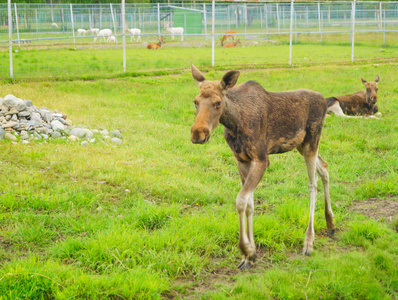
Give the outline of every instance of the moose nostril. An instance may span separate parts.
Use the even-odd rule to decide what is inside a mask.
[[[204,127],[200,127],[198,128],[192,127],[191,130],[191,138],[192,142],[197,143],[205,143],[208,137],[210,132],[208,128]]]

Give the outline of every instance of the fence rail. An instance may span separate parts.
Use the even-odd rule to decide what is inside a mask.
[[[281,63],[300,63],[305,62],[306,57],[297,55],[294,50],[306,43],[308,54],[319,53],[319,46],[331,44],[348,48],[350,59],[343,55],[334,60],[355,60],[355,49],[363,50],[359,58],[375,58],[398,57],[398,2],[331,2],[295,3],[294,1],[282,3],[267,2],[245,3],[198,3],[180,4],[119,4],[26,4],[12,3],[8,4],[0,4],[0,50],[5,58],[7,50],[10,63],[0,63],[0,78],[41,77],[47,70],[47,77],[71,76],[81,74],[132,72],[148,69],[178,68],[181,58],[193,60],[189,51],[181,52],[181,48],[204,48],[210,50],[201,52],[202,57],[195,57],[204,65],[220,65],[230,63],[218,55],[223,52],[217,41],[228,31],[233,30],[246,51],[237,50],[247,64],[259,62],[262,51],[265,59],[269,57],[272,50],[283,53],[283,58],[275,61]],[[153,58],[138,59],[148,42],[155,42],[161,34],[167,41],[168,57],[163,57],[168,63],[161,63],[159,51]],[[104,39],[99,38],[95,43],[95,28],[102,29],[109,28],[115,38],[115,44],[104,43]],[[166,23],[173,27],[181,27],[185,30],[182,36],[166,31]],[[127,28],[139,28],[142,32],[138,37],[123,29],[123,15]],[[57,55],[64,58],[62,64],[58,65],[54,61]],[[78,51],[82,55],[70,54],[72,50]],[[210,43],[213,37],[218,43]],[[95,62],[87,62],[90,56]],[[121,43],[124,36],[127,43]],[[108,55],[113,59],[103,59]],[[250,48],[257,47],[257,52]],[[233,40],[228,43],[237,43]]]

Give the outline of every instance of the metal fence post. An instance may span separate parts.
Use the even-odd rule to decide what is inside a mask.
[[[231,30],[231,16],[230,11],[230,7],[228,4],[227,8],[227,12],[228,26],[228,30]]]
[[[115,20],[114,16],[113,11],[112,3],[110,3],[110,7],[112,20],[114,31],[115,36],[116,34],[116,27]],[[117,37],[116,39],[116,44],[117,42]]]
[[[70,3],[70,7],[71,21],[72,34],[73,38],[73,42],[75,45],[75,38],[74,29],[74,25],[73,12],[72,3]]]
[[[279,6],[277,2],[276,7],[277,20],[278,30],[278,34],[280,31],[280,25],[279,10]]]
[[[352,11],[351,15],[352,23],[352,36],[351,40],[352,46],[351,60],[353,63],[354,59],[354,47],[355,41],[354,43],[355,31],[355,18],[356,4],[356,0],[354,0],[352,3]]]
[[[264,4],[264,8],[265,20],[266,36],[266,39],[268,39],[268,13],[267,4]]]
[[[36,23],[36,31],[38,34],[38,20],[37,9],[35,9],[35,13]]]
[[[296,45],[297,43],[297,14],[298,13],[294,12],[294,24],[295,40]]]
[[[16,3],[14,3],[15,15],[16,27],[17,33],[18,43],[18,47],[20,47],[20,42],[19,29],[18,18],[17,7]]]
[[[215,45],[215,0],[212,0],[212,64],[213,68],[215,64]]]
[[[12,50],[12,21],[11,4],[11,0],[8,0],[8,20],[9,38],[9,54],[10,72],[10,79],[13,80],[13,69]]]
[[[204,27],[205,39],[207,42],[207,18],[206,5],[207,4],[203,3],[203,7],[204,23]]]
[[[123,51],[123,72],[126,72],[126,43],[125,28],[126,24],[125,19],[125,0],[122,0],[121,2],[122,8],[121,6],[122,22],[122,33]]]
[[[247,11],[247,3],[244,3],[244,17],[245,33],[245,39],[247,39],[247,22],[248,24],[247,20],[248,16]]]
[[[157,17],[158,21],[157,19],[158,27],[157,25],[158,29],[158,35],[160,38],[160,5],[161,4],[157,3]]]
[[[318,1],[318,19],[319,27],[319,31],[321,38],[321,45],[323,42],[323,37],[321,27],[321,15],[320,4]]]
[[[381,28],[383,31],[383,46],[385,46],[385,11],[384,14],[384,19],[383,17],[382,3],[380,1],[380,16],[381,24]],[[384,20],[384,23],[383,21]]]
[[[292,63],[292,47],[293,29],[293,23],[294,17],[293,19],[294,9],[294,0],[291,0],[291,4],[290,19],[290,36],[289,53],[289,65],[293,64]]]

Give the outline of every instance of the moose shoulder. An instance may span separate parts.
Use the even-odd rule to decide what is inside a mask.
[[[191,142],[203,144],[208,141],[212,130],[220,123],[225,127],[224,136],[236,159],[242,183],[242,187],[236,199],[236,206],[239,214],[240,234],[239,246],[243,256],[238,268],[243,269],[249,268],[253,265],[256,255],[256,250],[253,234],[253,216],[254,208],[253,193],[269,164],[268,155],[286,152],[297,148],[304,158],[306,164],[309,180],[310,202],[310,217],[305,239],[303,252],[308,255],[313,251],[314,231],[314,214],[317,189],[316,170],[323,181],[325,201],[325,213],[329,235],[333,235],[335,228],[329,194],[329,177],[326,163],[318,154],[319,142],[327,108],[327,104],[323,96],[316,92],[304,89],[279,93],[268,92],[254,80],[235,86],[239,76],[239,71],[226,72],[221,81],[208,81],[196,67],[191,65],[192,76],[200,87],[200,91],[194,100],[196,108],[196,119],[191,129]]]

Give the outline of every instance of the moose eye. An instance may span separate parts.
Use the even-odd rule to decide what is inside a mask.
[[[221,101],[219,101],[214,104],[215,107],[219,107],[221,105]]]

